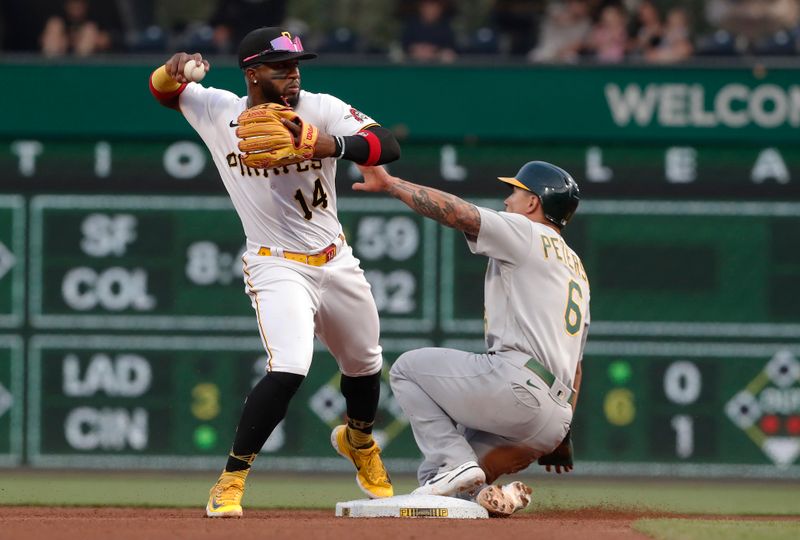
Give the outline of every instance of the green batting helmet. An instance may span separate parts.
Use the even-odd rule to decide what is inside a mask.
[[[498,177],[499,180],[535,194],[539,197],[546,218],[560,228],[564,227],[568,223],[578,207],[580,196],[578,185],[569,173],[559,167],[543,161],[531,161],[522,166],[515,177]]]

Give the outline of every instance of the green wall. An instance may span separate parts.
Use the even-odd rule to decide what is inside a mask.
[[[615,67],[575,67],[463,65],[455,66],[337,65],[310,62],[303,65],[303,82],[305,89],[334,94],[414,139],[432,141],[472,139],[562,141],[574,140],[792,142],[800,142],[800,85],[796,84],[798,69]],[[155,65],[143,62],[118,65],[103,63],[65,65],[8,63],[0,65],[0,101],[5,104],[0,136],[36,136],[43,137],[86,136],[121,137],[184,136],[191,131],[179,116],[167,114],[148,95],[147,77]],[[241,71],[232,65],[213,66],[203,84],[242,92]]]

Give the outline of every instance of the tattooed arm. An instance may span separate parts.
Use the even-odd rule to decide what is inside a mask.
[[[364,182],[352,184],[355,191],[386,192],[404,203],[419,214],[432,219],[442,224],[456,229],[464,233],[473,240],[477,237],[481,223],[480,214],[476,206],[448,193],[435,189],[418,185],[388,174],[383,167],[359,167],[364,177]]]

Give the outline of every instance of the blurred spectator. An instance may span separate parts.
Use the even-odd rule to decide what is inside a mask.
[[[768,55],[793,55],[798,53],[798,26],[800,19],[800,0],[708,0],[705,5],[705,18],[716,30],[699,38],[696,54],[701,55],[745,54]]]
[[[294,25],[298,21],[303,21],[309,26],[309,32],[301,34],[304,44],[307,48],[316,52],[332,54],[386,54],[393,44],[400,51],[399,38],[404,20],[413,13],[416,6],[409,6],[406,12],[400,14],[396,0],[325,0],[292,0],[287,6],[286,22]]]
[[[631,34],[631,52],[635,55],[640,56],[644,56],[652,49],[658,46],[661,42],[663,29],[660,15],[658,9],[652,0],[644,0],[636,7]]]
[[[465,41],[462,47],[462,53],[466,54],[481,55],[497,55],[500,51],[500,40],[496,31],[486,25],[475,30]]]
[[[609,4],[602,8],[599,19],[593,27],[586,43],[585,51],[588,57],[603,63],[619,63],[625,59],[628,45],[627,24],[627,14],[619,4]]]
[[[150,44],[156,47],[159,36],[159,28],[169,39],[168,49],[183,50],[205,54],[213,54],[217,52],[217,46],[214,40],[214,31],[209,22],[217,9],[217,0],[157,0],[154,12],[154,19],[157,25],[147,27],[141,36],[140,47],[146,47]]]
[[[573,62],[578,59],[578,54],[591,29],[590,7],[586,0],[561,0],[550,3],[547,12],[540,29],[540,41],[537,47],[529,52],[528,59],[535,62],[550,62],[554,61]]]
[[[64,0],[61,12],[48,18],[40,37],[40,43],[43,54],[48,57],[55,57],[70,54],[85,57],[100,52],[111,50],[113,45],[111,29],[94,18],[90,12],[89,0]]]
[[[490,13],[491,22],[501,38],[501,51],[506,54],[515,55],[526,55],[538,42],[538,31],[542,15],[545,10],[546,0],[495,0]]]
[[[287,0],[219,0],[217,9],[209,22],[213,30],[213,41],[218,53],[230,53],[236,50],[240,41],[247,33],[255,28],[263,26],[278,26],[283,23],[286,15],[286,8]]]
[[[320,53],[335,54],[351,54],[355,52],[360,48],[359,41],[359,36],[349,28],[345,26],[340,26],[333,29],[323,36],[318,45],[314,47],[314,50]]]
[[[46,21],[54,14],[60,11],[64,0],[0,0],[0,16],[3,20],[4,31],[3,40],[3,51],[26,52],[40,51],[41,47],[41,34]]]
[[[419,0],[417,6],[417,13],[408,20],[402,32],[402,47],[408,58],[419,61],[432,61],[451,62],[456,58],[455,45],[455,36],[452,26],[452,15],[444,0]]]
[[[690,28],[688,15],[685,9],[676,6],[668,12],[663,33],[657,45],[649,48],[644,55],[649,62],[664,63],[671,63],[685,60],[693,54],[693,47],[690,38]]]
[[[158,3],[163,3],[156,0],[116,0],[113,2],[117,6],[122,24],[126,33],[139,31],[155,23],[155,8]]]
[[[706,16],[712,25],[721,29],[741,36],[749,42],[786,29],[796,27],[800,13],[800,7],[797,0],[708,0],[706,4]]]

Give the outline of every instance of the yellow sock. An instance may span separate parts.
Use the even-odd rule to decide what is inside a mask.
[[[348,425],[346,428],[346,435],[352,446],[358,449],[361,449],[369,447],[374,443],[373,437],[371,433],[365,433],[356,429],[355,429]]]

